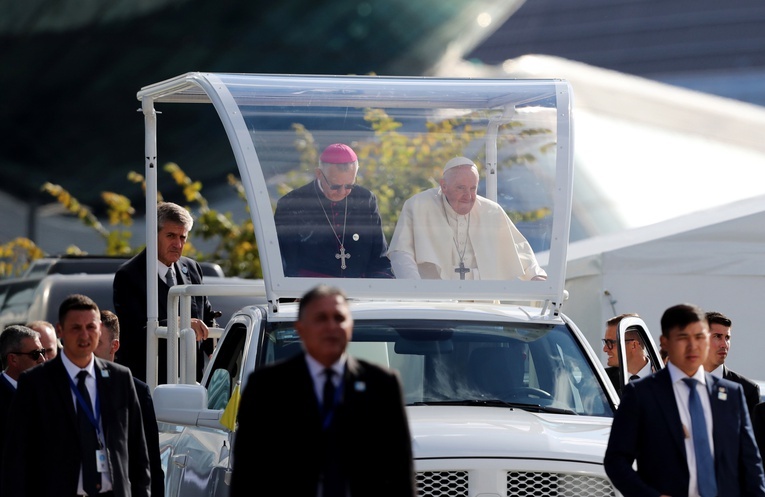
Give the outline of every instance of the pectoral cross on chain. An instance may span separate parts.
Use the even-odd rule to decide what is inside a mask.
[[[465,280],[465,274],[471,271],[470,269],[465,267],[464,262],[460,261],[459,267],[454,269],[454,272],[460,274],[460,280]]]
[[[350,254],[345,252],[345,248],[341,244],[340,248],[340,252],[336,254],[335,255],[336,259],[340,260],[341,262],[341,269],[344,270],[347,268],[346,263],[346,259],[348,259],[352,256]]]

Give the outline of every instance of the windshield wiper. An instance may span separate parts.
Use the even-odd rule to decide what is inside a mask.
[[[544,406],[536,404],[509,402],[497,399],[466,399],[462,400],[436,401],[429,401],[415,402],[407,405],[416,406],[434,406],[438,405],[457,406],[475,406],[498,407],[516,408],[532,412],[541,412],[559,414],[566,414],[577,415],[576,412],[570,409],[548,406]]]

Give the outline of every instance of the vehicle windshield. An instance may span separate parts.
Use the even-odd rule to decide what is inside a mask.
[[[570,86],[562,80],[536,80],[258,75],[191,73],[144,88],[138,98],[167,102],[209,102],[215,105],[230,141],[253,222],[259,258],[270,301],[297,299],[320,278],[330,278],[354,298],[421,298],[423,291],[432,298],[480,298],[530,302],[561,301],[571,209],[572,173]],[[221,158],[220,167],[230,167]]]
[[[613,412],[603,388],[583,352],[566,327],[561,325],[441,321],[437,320],[357,320],[354,324],[353,340],[348,349],[350,355],[397,370],[400,375],[407,405],[439,404],[460,405],[484,405],[519,408],[533,411],[598,416],[612,416]],[[292,356],[301,350],[300,340],[292,324],[276,323],[267,332],[259,358],[262,365]]]

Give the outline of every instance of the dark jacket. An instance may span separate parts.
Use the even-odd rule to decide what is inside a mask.
[[[757,384],[745,377],[727,368],[727,366],[723,365],[723,378],[737,383],[741,385],[743,389],[750,416],[752,416],[756,405],[760,402],[760,390]]]
[[[234,445],[234,464],[230,497],[253,496],[253,482],[257,482],[258,495],[270,496],[315,497],[328,443],[332,443],[340,459],[339,463],[347,472],[351,495],[355,497],[414,497],[414,484],[411,442],[398,376],[393,372],[367,362],[349,357],[343,380],[342,398],[327,430],[323,430],[318,401],[304,354],[299,354],[291,359],[257,370],[250,376],[243,393],[238,416],[239,426]]]
[[[6,496],[45,497],[71,496],[76,494],[81,462],[76,412],[68,374],[60,355],[50,361],[28,370],[20,376],[17,389],[8,416],[8,424],[14,428],[8,431],[5,455],[1,471],[2,494]],[[123,366],[95,358],[96,386],[111,478],[115,497],[149,496],[150,480],[148,455],[139,403],[130,371]]]
[[[121,266],[115,275],[113,285],[114,310],[120,322],[120,347],[116,358],[117,362],[129,367],[135,377],[146,382],[146,340],[147,308],[147,287],[146,272],[147,256],[144,250]],[[195,260],[182,256],[174,265],[178,284],[202,284],[202,270]],[[214,325],[214,317],[211,305],[207,297],[201,296],[191,298],[191,317],[201,319],[209,326]],[[161,325],[166,325],[167,315],[167,300],[169,288],[165,281],[158,276],[158,318]],[[158,372],[159,383],[166,383],[166,340],[160,338],[158,351],[159,355]],[[200,352],[197,362],[197,380],[201,379],[201,373],[203,365],[203,356]],[[211,353],[212,341],[207,341],[205,352]]]
[[[688,494],[689,478],[683,428],[677,406],[669,369],[665,368],[651,376],[629,383],[624,387],[620,405],[615,415],[603,464],[607,474],[618,490],[626,497],[657,497],[661,494],[682,497]],[[765,478],[761,460],[754,438],[742,389],[738,384],[707,374],[706,380],[713,420],[713,437],[716,478],[719,496],[765,496]],[[637,461],[637,472],[632,466]]]
[[[372,192],[360,186],[355,186],[347,197],[347,218],[346,213],[346,200],[333,202],[326,198],[314,181],[283,196],[277,203],[275,221],[285,276],[365,278],[392,278],[390,262],[387,256],[387,244],[382,230],[376,197]],[[349,257],[345,261],[346,269],[341,269],[340,252],[340,241]],[[335,231],[330,227],[330,219]]]

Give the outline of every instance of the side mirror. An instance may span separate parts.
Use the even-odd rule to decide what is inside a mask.
[[[200,412],[207,408],[207,390],[199,385],[177,384],[168,384],[166,385],[159,385],[154,389],[153,399],[157,420],[161,422],[193,426],[197,424]]]

